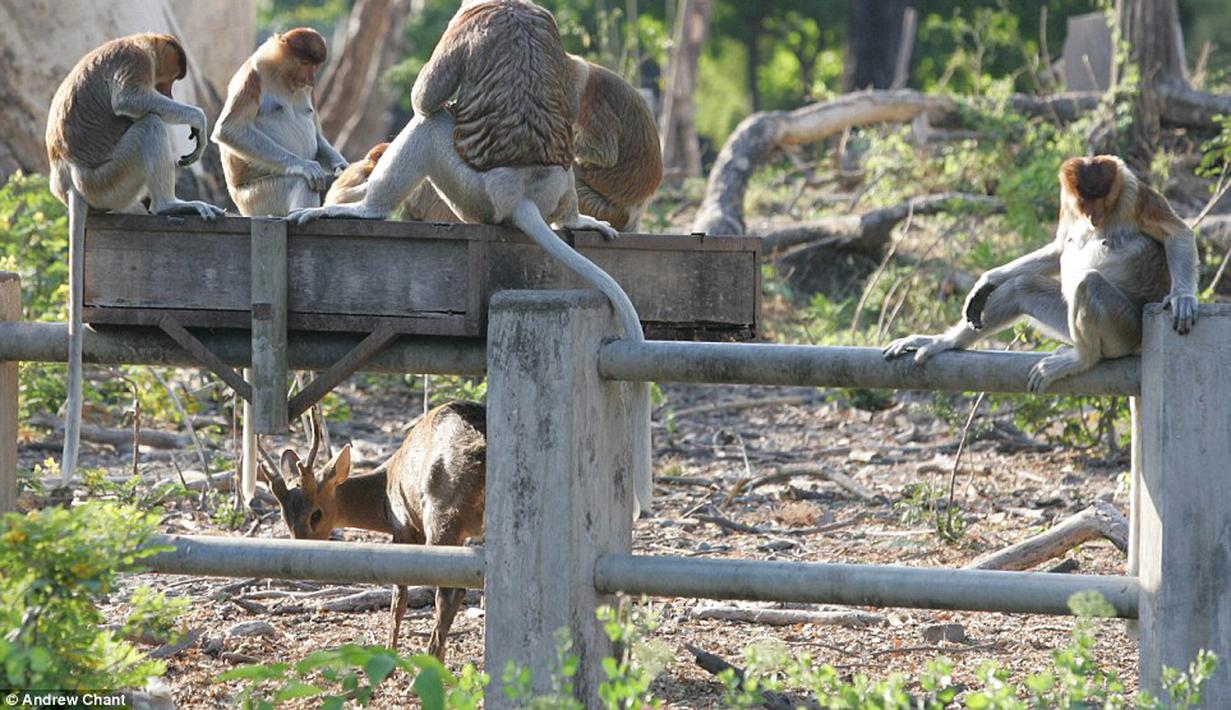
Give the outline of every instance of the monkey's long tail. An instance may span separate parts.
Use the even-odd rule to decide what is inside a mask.
[[[534,203],[526,199],[512,212],[511,221],[554,258],[579,277],[596,288],[611,302],[626,338],[633,342],[640,342],[644,340],[639,317],[629,297],[612,277],[561,240],[548,226]],[[647,381],[633,384],[632,402],[633,468],[634,493],[638,510],[649,513],[653,491],[650,430],[650,386]]]
[[[82,363],[83,336],[82,308],[84,281],[84,251],[85,223],[88,207],[83,196],[71,184],[67,190],[69,218],[69,284],[68,307],[69,344],[68,359],[68,376],[64,436],[61,464],[61,486],[68,486],[76,467],[79,451],[82,409],[83,368]]]

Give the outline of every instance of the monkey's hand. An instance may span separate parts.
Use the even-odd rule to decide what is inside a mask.
[[[1173,317],[1173,327],[1179,334],[1187,334],[1197,322],[1198,316],[1198,301],[1194,295],[1171,293],[1163,301],[1164,308],[1172,311]]]
[[[205,149],[207,142],[204,138],[207,134],[206,118],[203,110],[197,107],[191,107],[196,109],[191,121],[189,138],[195,142],[195,146],[192,152],[179,158],[177,164],[181,167],[186,167],[193,164],[199,160]]]
[[[344,158],[339,157],[339,159],[333,162],[329,167],[332,172],[332,177],[336,178],[341,175],[343,171],[345,171],[349,164]]]
[[[999,285],[990,279],[985,273],[971,290],[966,299],[963,308],[963,314],[968,324],[975,330],[983,330],[983,313],[989,297]]]
[[[324,192],[328,187],[329,177],[319,163],[314,160],[304,160],[297,164],[289,167],[287,174],[300,176],[306,179],[311,190],[315,192]]]

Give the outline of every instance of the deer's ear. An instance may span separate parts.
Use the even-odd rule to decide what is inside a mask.
[[[274,496],[281,502],[287,494],[288,490],[282,477],[277,471],[271,469],[264,460],[258,462],[257,471],[258,475],[269,487]]]
[[[283,451],[280,463],[283,476],[297,476],[301,473],[298,465],[300,460],[298,456],[293,450],[288,448]]]
[[[335,486],[344,482],[348,477],[351,465],[351,445],[348,443],[339,451],[329,463],[326,475],[325,482]]]

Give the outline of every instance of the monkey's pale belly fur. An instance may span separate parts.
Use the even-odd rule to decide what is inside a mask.
[[[1074,226],[1066,237],[1066,243],[1061,258],[1061,285],[1066,301],[1072,302],[1077,286],[1088,271],[1097,271],[1131,300],[1139,312],[1146,303],[1161,301],[1170,291],[1170,279],[1163,245],[1136,230],[1120,230],[1104,236],[1087,227],[1083,229]]]

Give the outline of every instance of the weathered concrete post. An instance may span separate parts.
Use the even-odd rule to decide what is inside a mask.
[[[601,553],[630,551],[633,506],[632,473],[631,385],[599,379],[596,356],[603,339],[616,337],[617,329],[608,300],[595,291],[505,291],[491,299],[488,335],[488,443],[485,556],[486,640],[485,663],[495,686],[488,694],[487,708],[511,707],[498,688],[505,666],[511,662],[531,669],[536,692],[548,692],[556,661],[555,631],[568,628],[581,667],[574,679],[576,695],[592,707],[598,707],[597,687],[604,676],[599,662],[614,651],[595,617],[596,607],[610,600],[594,590],[594,563]]]
[[[18,362],[0,362],[0,514],[16,511],[17,487],[17,427],[18,405]],[[21,297],[19,274],[0,270],[0,322],[16,321],[20,319]]]
[[[1218,653],[1219,663],[1202,696],[1212,707],[1221,706],[1231,699],[1231,496],[1231,354],[1231,306],[1202,306],[1198,324],[1184,337],[1173,332],[1171,314],[1151,305],[1145,314],[1142,365],[1141,427],[1143,432],[1138,561],[1142,593],[1140,608],[1140,676],[1142,688],[1158,695],[1164,665],[1184,670],[1202,648]]]

